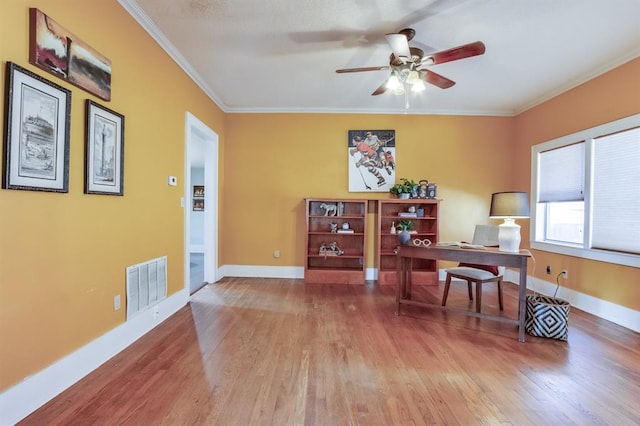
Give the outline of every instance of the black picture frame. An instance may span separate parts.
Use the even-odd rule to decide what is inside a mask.
[[[71,91],[48,80],[12,62],[7,62],[6,75],[6,92],[5,137],[3,153],[4,170],[1,188],[8,189],[42,191],[67,193],[69,176],[69,146],[71,103]]]
[[[417,193],[418,197],[417,198],[425,199],[428,198],[428,186],[429,184],[427,180],[420,180],[418,183],[418,189]]]
[[[191,195],[195,198],[204,198],[205,194],[205,189],[204,185],[193,185],[193,195]]]
[[[125,120],[124,116],[87,98],[86,103],[85,169],[85,182],[84,193],[89,194],[116,195],[120,196],[124,195],[124,130]]]
[[[204,211],[205,207],[205,199],[203,198],[193,198],[192,201],[193,208],[191,209],[194,211]]]

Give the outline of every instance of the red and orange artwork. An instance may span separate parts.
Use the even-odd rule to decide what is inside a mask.
[[[29,62],[107,101],[111,100],[111,61],[96,51],[41,11],[35,8],[30,8],[30,50]]]

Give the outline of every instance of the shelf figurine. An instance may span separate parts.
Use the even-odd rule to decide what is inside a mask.
[[[344,254],[344,251],[339,248],[336,242],[332,242],[328,243],[323,243],[320,248],[319,250],[319,254],[321,255],[328,256],[340,256]]]
[[[336,216],[337,214],[337,208],[336,204],[333,204],[323,203],[319,206],[321,210],[324,210],[324,216]]]

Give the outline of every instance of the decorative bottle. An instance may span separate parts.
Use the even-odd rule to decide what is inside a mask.
[[[398,240],[401,245],[408,245],[412,236],[409,233],[406,228],[406,225],[402,225],[402,229],[398,235]]]

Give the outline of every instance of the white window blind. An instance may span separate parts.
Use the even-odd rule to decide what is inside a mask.
[[[539,162],[539,197],[538,202],[584,201],[585,151],[585,143],[581,142],[574,144],[546,151],[540,153]]]
[[[592,247],[640,254],[640,193],[637,186],[640,181],[640,127],[594,139],[594,170]]]

